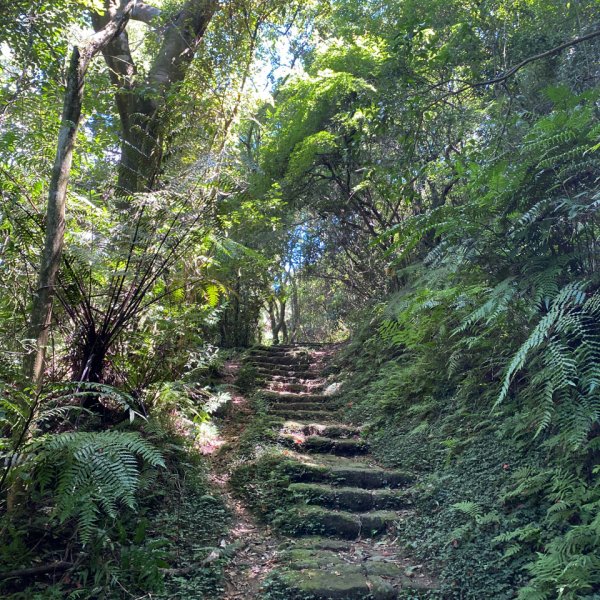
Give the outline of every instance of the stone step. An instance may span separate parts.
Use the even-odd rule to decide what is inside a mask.
[[[312,350],[316,351],[321,350],[326,350],[332,346],[329,344],[305,342],[304,343],[284,344],[272,345],[268,346],[260,345],[255,346],[249,349],[249,352],[279,352],[283,353],[288,352],[308,352]]]
[[[329,408],[331,405],[337,407],[337,402],[334,402],[333,399],[326,396],[321,396],[314,394],[281,394],[274,396],[263,396],[271,406],[289,406],[293,405],[299,408],[302,406],[313,405],[319,406],[322,408]]]
[[[313,435],[305,436],[299,436],[291,433],[289,434],[280,434],[279,441],[288,447],[295,448],[297,451],[332,454],[342,456],[354,456],[368,453],[368,444],[361,439],[351,438],[332,438]]]
[[[262,390],[258,393],[265,399],[274,403],[282,403],[302,401],[319,402],[331,402],[331,397],[322,394],[300,393],[301,394],[295,393],[280,392],[269,390]]]
[[[298,482],[321,483],[369,489],[388,488],[397,488],[411,483],[415,477],[403,471],[385,469],[356,460],[346,459],[342,457],[329,457],[325,455],[297,455],[284,461],[283,469],[292,481]]]
[[[246,361],[259,367],[267,369],[276,369],[290,368],[298,370],[302,370],[312,372],[316,371],[316,363],[304,357],[292,357],[285,355],[280,356],[254,356],[246,357]],[[287,361],[282,364],[279,360],[281,358]]]
[[[267,411],[269,415],[286,419],[297,418],[306,421],[327,422],[332,421],[335,417],[335,413],[321,409],[319,410],[291,410],[282,405],[272,405]]]
[[[264,383],[264,387],[291,387],[300,386],[308,390],[312,389],[317,385],[321,386],[322,380],[317,383],[317,380],[306,380],[285,376],[287,377],[266,377]]]
[[[301,346],[285,345],[278,345],[274,346],[255,346],[248,351],[251,353],[285,353],[293,351],[300,351],[302,347]]]
[[[333,570],[323,569],[290,570],[277,574],[277,580],[285,595],[287,600],[299,600],[307,598],[314,600],[391,600],[396,599],[397,595],[392,585],[379,577],[366,577],[360,568],[355,566],[337,565]]]
[[[277,409],[284,409],[291,412],[296,410],[301,411],[318,411],[327,410],[327,405],[323,403],[318,402],[304,401],[296,401],[298,402],[276,403],[270,404],[270,407]]]
[[[407,576],[404,568],[394,562],[370,559],[357,563],[347,563],[339,552],[323,550],[297,548],[281,554],[281,562],[286,563],[286,568],[277,570],[273,576],[288,600],[302,600],[306,598],[314,600],[395,600],[400,597],[404,598],[415,597],[410,592],[416,593],[433,589],[432,582],[422,578]]]
[[[305,370],[306,369],[284,368],[270,369],[262,367],[257,367],[257,372],[261,375],[275,378],[284,377],[291,377],[295,379],[313,380],[323,378],[319,373]]]
[[[256,354],[244,357],[244,360],[254,364],[263,366],[266,368],[274,368],[292,366],[295,368],[300,368],[306,370],[312,370],[313,366],[317,364],[308,356],[304,355],[282,354],[268,354]]]
[[[324,379],[318,376],[313,374],[309,377],[299,377],[294,375],[288,374],[277,375],[269,374],[258,370],[259,375],[263,376],[270,379],[271,381],[285,383],[302,383],[307,382],[311,383],[317,380],[325,381]]]
[[[325,484],[305,483],[292,483],[288,488],[289,492],[296,498],[307,504],[316,505],[353,512],[363,512],[371,510],[398,510],[410,508],[412,504],[411,500],[406,493],[398,490],[380,489],[374,490],[352,487],[339,487]]]
[[[271,356],[266,355],[250,359],[253,365],[257,366],[262,365],[268,367],[273,365],[278,366],[283,366],[292,365],[298,367],[304,366],[306,369],[310,363],[308,358],[283,355]]]
[[[320,391],[323,386],[314,386],[307,384],[282,383],[276,382],[272,382],[265,384],[268,386],[264,389],[267,391],[278,391],[288,393],[310,393],[313,391]]]
[[[292,506],[274,519],[273,524],[284,533],[293,536],[318,535],[324,535],[336,538],[347,539],[368,538],[380,535],[387,531],[399,517],[398,513],[391,511],[371,511],[363,513],[354,513],[346,511],[329,509],[319,506]]]
[[[349,438],[360,435],[360,428],[333,422],[331,423],[304,423],[292,420],[283,420],[278,422],[274,422],[274,425],[278,425],[285,433],[296,433],[306,435],[317,435],[325,437],[338,438]]]

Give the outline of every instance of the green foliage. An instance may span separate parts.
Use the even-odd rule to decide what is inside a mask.
[[[243,363],[239,369],[236,377],[235,384],[240,390],[243,393],[248,393],[254,390],[258,382],[259,376],[257,369],[251,363]]]
[[[232,473],[231,483],[233,488],[245,501],[250,508],[265,520],[271,520],[286,508],[285,491],[290,484],[290,480],[285,471],[285,457],[276,451],[265,451],[253,460],[248,460],[240,463]]]
[[[139,478],[138,458],[152,467],[165,466],[160,452],[136,433],[112,431],[96,432],[78,432],[57,434],[37,440],[32,451],[36,452],[37,471],[35,476],[42,489],[53,480],[57,479],[56,496],[56,515],[60,522],[75,518],[78,523],[78,533],[83,543],[89,542],[96,530],[101,512],[113,519],[117,517],[119,504],[135,510]]]
[[[349,373],[344,399],[349,418],[368,425],[373,446],[385,463],[414,469],[421,477],[414,491],[424,509],[401,532],[413,552],[440,570],[444,598],[596,598],[599,589],[598,460],[600,421],[599,183],[598,38],[551,50],[591,31],[600,17],[594,0],[468,3],[463,0],[307,3],[236,3],[219,8],[182,81],[153,113],[162,150],[151,193],[117,199],[113,183],[117,170],[122,85],[100,60],[93,65],[86,82],[85,126],[80,129],[69,191],[64,258],[56,294],[47,380],[77,382],[68,389],[30,397],[20,376],[29,312],[42,245],[45,206],[63,94],[63,68],[70,44],[90,26],[89,12],[102,9],[97,0],[14,1],[0,14],[0,379],[0,447],[8,486],[22,482],[46,545],[83,551],[80,542],[65,542],[65,529],[76,523],[90,572],[80,582],[90,597],[101,597],[113,579],[134,589],[159,589],[164,552],[160,536],[145,537],[135,516],[150,509],[139,497],[159,478],[178,481],[226,397],[212,386],[220,365],[214,346],[243,347],[263,340],[267,310],[279,307],[290,338],[342,339],[354,324],[356,337],[341,360]],[[255,398],[256,418],[241,439],[236,486],[266,515],[286,476],[266,448],[272,440],[262,399]],[[162,28],[127,25],[140,82],[159,51]],[[14,522],[6,552],[24,564],[31,558],[26,525]],[[181,579],[164,594],[209,598],[217,588]],[[220,515],[222,507],[200,495],[185,510]],[[236,383],[246,392],[254,386],[257,373],[243,366]],[[165,2],[164,24],[180,3]],[[142,433],[125,430],[127,416]],[[80,379],[100,382],[93,391]],[[485,82],[507,73],[499,85]],[[274,83],[267,95],[261,78]],[[219,568],[205,574],[215,583]]]

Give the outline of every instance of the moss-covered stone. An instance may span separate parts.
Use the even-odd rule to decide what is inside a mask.
[[[341,551],[349,551],[351,547],[351,542],[331,538],[315,536],[291,540],[281,545],[283,550],[293,548],[314,550],[315,549],[328,550],[340,552]]]
[[[373,496],[373,503],[372,508],[379,510],[386,510],[384,509],[397,510],[409,508],[413,505],[411,496],[405,492],[394,490],[383,489],[381,490],[375,490],[372,492]]]
[[[280,558],[280,562],[287,567],[298,570],[307,569],[319,569],[334,568],[339,565],[345,565],[344,561],[340,557],[339,553],[327,550],[309,549],[292,549],[286,553]]]
[[[286,534],[299,536],[319,534],[346,539],[356,539],[361,532],[361,520],[359,515],[347,512],[335,511],[318,506],[308,506],[306,507],[293,507],[285,511],[274,520],[274,525]]]
[[[271,364],[268,366],[259,364],[254,367],[261,372],[270,376],[287,376],[287,375],[305,379],[313,379],[322,378],[321,374],[308,370],[305,365],[285,365],[279,366]]]
[[[370,537],[381,533],[393,524],[398,518],[397,513],[390,511],[371,511],[360,515],[362,530],[361,534],[365,537]]]
[[[412,481],[412,477],[403,472],[380,469],[368,468],[360,468],[334,467],[329,472],[328,479],[344,485],[367,488],[398,487]]]
[[[328,402],[330,399],[320,394],[304,393],[299,394],[283,392],[279,392],[268,390],[264,390],[259,393],[263,398],[274,403],[283,403],[292,402],[300,400],[304,400],[314,402]]]
[[[413,481],[414,477],[402,471],[383,469],[360,462],[333,456],[324,455],[316,457],[310,461],[304,461],[289,459],[282,463],[282,469],[292,481],[303,482],[328,483],[344,486],[370,489],[387,488],[396,488]]]
[[[290,409],[283,405],[275,405],[270,407],[269,414],[287,419],[294,418],[301,420],[309,421],[313,420],[317,421],[321,420],[325,422],[333,418],[332,414],[321,409],[308,411],[309,410],[296,410]]]
[[[319,506],[308,506],[304,507],[292,507],[276,517],[273,524],[286,534],[299,536],[311,535],[316,533],[344,539],[355,539],[360,536],[365,537],[372,537],[385,531],[398,517],[396,513],[389,511],[375,511],[363,513],[354,513],[346,511],[329,509]]]
[[[280,436],[281,443],[289,447],[294,447],[302,451],[309,452],[334,454],[342,456],[352,456],[367,453],[368,447],[366,443],[359,439],[345,439],[331,438],[319,436],[309,436],[305,438],[298,437],[298,435],[293,433],[289,434],[285,433]]]
[[[310,400],[300,399],[302,400],[297,401],[281,403],[269,403],[269,409],[284,409],[288,411],[322,411],[324,407],[323,403],[319,402],[314,402]]]
[[[318,504],[322,506],[356,512],[361,512],[369,510],[373,507],[373,495],[371,491],[360,488],[340,487],[336,487],[324,484],[306,483],[292,483],[288,489],[297,497],[308,504]]]
[[[289,598],[310,598],[314,600],[364,600],[368,598],[375,600],[391,600],[397,597],[393,586],[376,576],[368,578],[360,566],[352,565],[341,565],[329,570],[319,570],[315,569],[299,571],[291,570],[279,574],[279,580],[287,590]]]
[[[360,434],[360,428],[338,424],[325,424],[311,423],[303,426],[303,433],[310,435],[319,435],[324,437],[337,438],[350,438]]]

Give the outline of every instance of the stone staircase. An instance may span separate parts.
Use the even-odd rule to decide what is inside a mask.
[[[340,422],[339,413],[340,398],[327,393],[321,371],[332,351],[329,346],[282,346],[252,349],[248,360],[256,369],[264,383],[259,393],[266,403],[267,412],[280,444],[287,449],[282,468],[291,482],[286,493],[296,500],[291,508],[287,502],[272,523],[288,540],[282,544],[274,579],[285,598],[320,600],[377,600],[419,597],[419,593],[434,587],[433,582],[400,553],[395,537],[397,524],[411,516],[411,500],[403,488],[413,480],[410,474],[377,466],[369,453],[368,444],[360,437],[360,428]]]

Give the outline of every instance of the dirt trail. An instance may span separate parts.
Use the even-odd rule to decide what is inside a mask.
[[[231,410],[221,431],[221,445],[219,451],[211,456],[211,470],[210,479],[214,486],[219,489],[232,516],[231,528],[223,543],[226,549],[231,547],[231,556],[225,568],[225,587],[224,600],[247,600],[258,598],[260,594],[260,588],[265,577],[272,569],[277,555],[277,550],[281,540],[271,532],[270,528],[259,522],[232,492],[229,485],[230,459],[236,449],[238,440],[253,416],[249,399],[238,393],[233,393]],[[240,367],[240,362],[232,361],[226,365],[226,382],[232,384]]]

